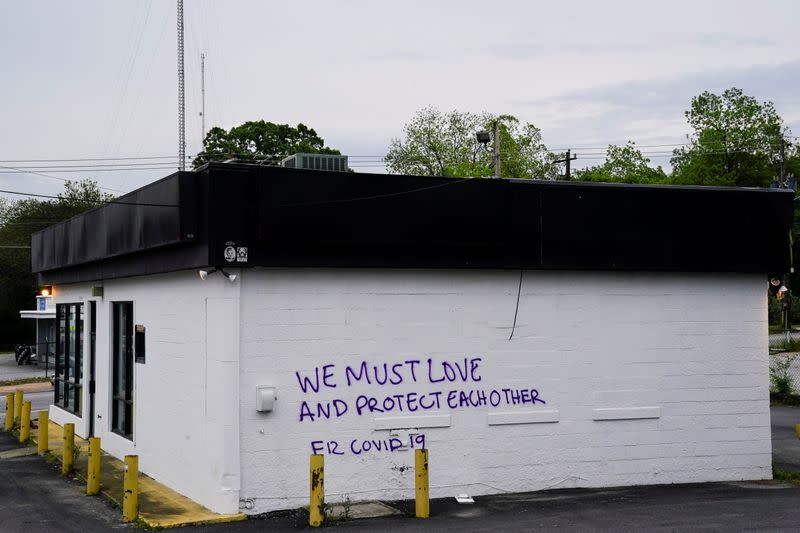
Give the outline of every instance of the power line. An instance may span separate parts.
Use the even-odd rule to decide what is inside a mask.
[[[58,176],[54,176],[35,171],[27,170],[20,170],[14,167],[4,166],[0,165],[0,169],[5,169],[13,172],[1,171],[0,170],[0,174],[19,173],[29,174],[36,175],[47,178],[52,179],[59,180],[64,182],[73,181],[66,178],[63,178]],[[122,193],[125,192],[117,189],[108,188],[104,187],[99,187],[100,189],[109,191]],[[55,172],[61,172],[60,170]]]
[[[105,153],[108,149],[111,138],[116,127],[123,102],[127,93],[128,87],[133,69],[137,59],[142,40],[149,18],[150,12],[152,5],[152,0],[147,5],[144,18],[138,34],[133,52],[127,71],[122,91],[120,95],[112,121],[110,125],[109,132],[106,138],[103,152]]]
[[[76,158],[54,159],[56,158],[40,159],[18,159],[0,160],[0,163],[23,163],[46,162],[70,162],[93,161],[113,161],[136,160],[170,159],[177,160],[177,156],[173,155],[169,156],[151,156],[129,157],[98,157]]]
[[[167,170],[177,170],[177,166],[160,166],[158,167],[150,167],[144,168],[140,167],[130,168],[93,168],[71,169],[58,169],[48,170],[48,172],[69,173],[85,173],[104,172],[127,171]],[[23,173],[40,175],[44,175],[33,170],[16,169],[9,167],[0,166],[0,168],[9,169],[13,171],[13,172],[0,171],[0,174]],[[102,189],[122,193],[126,191],[104,187],[98,187]],[[61,179],[64,181],[73,181],[66,178],[59,178],[55,176],[45,176],[57,179]]]
[[[151,162],[137,163],[133,162],[111,163],[92,163],[69,165],[33,165],[29,166],[17,165],[13,168],[22,169],[62,169],[74,168],[83,169],[115,167],[132,167],[155,166],[159,168],[173,162],[156,161]]]

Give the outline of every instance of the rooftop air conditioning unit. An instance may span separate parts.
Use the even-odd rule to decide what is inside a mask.
[[[347,156],[341,155],[299,153],[287,157],[280,161],[280,166],[284,167],[316,170],[345,172],[348,171],[348,165]]]

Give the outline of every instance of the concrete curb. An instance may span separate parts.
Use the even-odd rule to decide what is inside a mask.
[[[3,394],[20,390],[31,393],[52,391],[54,386],[48,381],[46,382],[41,382],[29,383],[14,385],[6,385],[0,386],[0,394]]]

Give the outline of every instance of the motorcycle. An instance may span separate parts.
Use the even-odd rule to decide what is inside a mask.
[[[29,364],[37,364],[37,359],[32,346],[28,345],[17,345],[15,348],[15,359],[18,365]]]

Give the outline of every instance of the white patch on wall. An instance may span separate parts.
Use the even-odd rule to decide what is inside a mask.
[[[487,414],[487,425],[493,425],[533,424],[544,423],[553,423],[559,421],[559,410],[549,410],[535,411],[513,412],[495,412]]]
[[[374,430],[380,430],[407,429],[432,428],[450,427],[451,423],[451,415],[410,416],[404,417],[383,417],[374,419]]]

